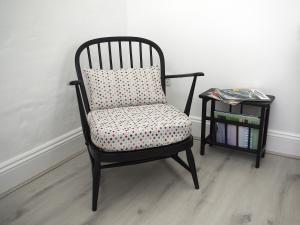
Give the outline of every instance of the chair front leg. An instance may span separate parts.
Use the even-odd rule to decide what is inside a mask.
[[[193,154],[190,148],[186,150],[186,154],[188,162],[190,169],[190,170],[193,180],[195,188],[195,189],[199,189],[199,186],[197,174],[194,160]]]
[[[91,153],[90,147],[88,143],[86,143],[87,148],[89,156],[91,163],[91,169],[93,174],[94,163],[95,165],[94,161],[95,163],[95,161],[92,156]]]
[[[100,162],[94,161],[93,172],[92,170],[93,181],[93,185],[92,202],[92,210],[95,211],[97,210],[97,205],[99,189],[101,176],[101,166]]]

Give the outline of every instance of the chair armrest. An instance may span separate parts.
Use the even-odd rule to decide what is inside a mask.
[[[171,78],[180,78],[187,77],[191,77],[198,76],[196,77],[200,76],[204,76],[204,73],[200,72],[198,72],[194,73],[181,74],[173,75],[167,75],[164,77],[168,79]]]
[[[82,94],[83,82],[79,80],[72,80],[74,81],[70,81],[69,84],[71,86],[75,86],[75,87],[77,98],[78,105],[80,116],[82,128],[86,143],[90,143],[90,133],[89,126],[87,120],[87,114],[86,109],[84,103],[84,99],[83,101]]]
[[[82,83],[82,81],[78,80],[72,80],[74,81],[70,81],[69,84],[70,86],[75,85],[81,85]]]
[[[166,75],[165,78],[178,78],[189,77],[193,77],[193,79],[192,83],[188,97],[185,108],[184,113],[188,116],[190,115],[190,111],[193,98],[195,87],[198,75],[199,76],[204,76],[204,73],[200,72],[195,72],[197,73],[180,74],[176,75]]]

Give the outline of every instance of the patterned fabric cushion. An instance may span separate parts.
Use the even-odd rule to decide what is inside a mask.
[[[98,147],[105,151],[128,151],[142,149],[167,145],[181,141],[190,136],[191,132],[191,122],[188,117],[173,106],[165,104],[151,104],[153,105],[148,105],[124,107],[91,111],[88,115],[88,121],[90,128],[92,142]]]
[[[166,97],[162,89],[160,75],[160,70],[158,66],[154,66],[147,68],[136,68],[112,70],[88,69],[83,69],[83,74],[87,81],[88,91],[88,96],[91,110],[113,108],[118,107],[139,105],[148,104],[166,103]]]

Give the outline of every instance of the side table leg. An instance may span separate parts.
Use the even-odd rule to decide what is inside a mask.
[[[265,111],[266,111],[265,107],[262,107],[261,110],[260,122],[259,135],[257,151],[256,156],[256,163],[255,167],[258,168],[260,167],[260,161],[262,154],[261,154],[264,148],[263,147],[264,132],[265,126],[264,128],[265,122]]]
[[[256,161],[255,168],[259,168],[260,166],[260,157],[258,154],[256,157]]]
[[[210,119],[211,117],[210,124],[210,139],[211,141],[209,145],[210,146],[214,145],[212,144],[215,143],[215,127],[214,118],[215,104],[215,100],[212,99],[211,102],[211,106]]]
[[[262,158],[266,157],[265,156],[266,149],[264,148],[266,147],[267,135],[269,121],[270,107],[269,105],[266,109],[265,122],[264,128],[263,141],[263,149]]]
[[[203,99],[202,104],[202,114],[201,121],[202,119],[201,124],[201,140],[200,155],[204,155],[205,153],[205,143],[206,145],[205,141],[206,125],[206,112],[207,100],[205,99]]]

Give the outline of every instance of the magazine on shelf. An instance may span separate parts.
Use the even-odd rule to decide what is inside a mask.
[[[255,89],[223,89],[213,88],[208,94],[209,97],[213,98],[228,104],[234,105],[238,104],[243,101],[269,101],[270,99],[269,97],[260,91],[259,91]]]
[[[254,128],[250,128],[242,126],[238,126],[238,130],[236,125],[227,124],[227,138],[225,132],[225,124],[221,122],[216,122],[216,139],[217,143],[225,144],[227,140],[227,145],[238,146],[243,148],[256,149],[258,145],[258,140],[259,130]],[[228,121],[240,122],[248,124],[252,124],[259,125],[260,121],[259,117],[243,115],[218,111],[214,111],[215,118],[224,119]],[[248,142],[250,134],[250,144]],[[238,136],[237,134],[238,131]]]

